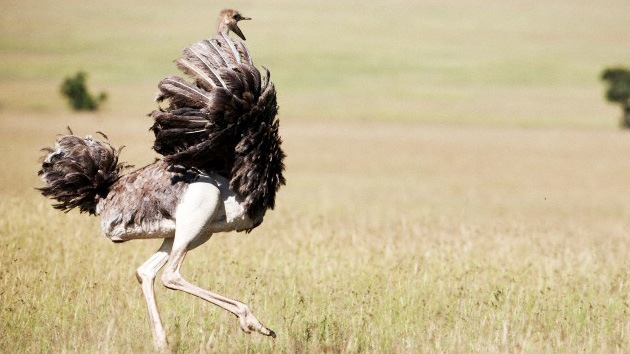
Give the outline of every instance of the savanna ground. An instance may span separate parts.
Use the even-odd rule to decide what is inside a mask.
[[[157,81],[175,71],[171,62],[183,46],[211,32],[216,11],[230,5],[255,19],[242,25],[257,64],[269,67],[279,92],[288,184],[279,192],[277,207],[252,234],[219,234],[187,257],[182,274],[202,286],[247,302],[257,316],[279,335],[276,339],[242,333],[234,317],[187,294],[155,288],[173,352],[629,352],[630,344],[630,134],[615,128],[621,110],[605,103],[598,75],[605,66],[630,63],[627,43],[629,2],[610,0],[592,3],[491,1],[475,4],[459,0],[428,2],[239,2],[230,4],[151,2],[80,3],[65,1],[2,2],[0,28],[0,352],[151,352],[152,346],[144,301],[133,272],[159,247],[159,241],[132,241],[117,246],[101,236],[97,221],[75,212],[61,214],[36,192],[39,150],[69,125],[81,135],[104,130],[115,145],[126,145],[121,158],[139,167],[153,160],[147,113],[156,107],[152,100]],[[69,113],[57,91],[62,78],[80,69],[87,70],[92,89],[109,91],[110,101],[95,115]]]

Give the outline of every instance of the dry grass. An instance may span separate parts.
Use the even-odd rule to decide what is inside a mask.
[[[463,352],[624,352],[630,348],[629,232],[630,209],[627,181],[630,176],[629,139],[624,132],[605,130],[470,127],[408,123],[326,123],[284,124],[289,183],[279,194],[278,208],[254,234],[219,235],[188,257],[183,274],[202,285],[247,301],[262,320],[279,334],[276,340],[242,333],[233,317],[190,296],[158,288],[158,297],[174,352]],[[24,115],[18,124],[2,116],[2,152],[3,177],[0,230],[3,251],[0,260],[0,352],[79,351],[150,352],[150,334],[141,293],[132,273],[159,245],[154,240],[115,245],[100,236],[96,221],[75,213],[61,215],[34,192],[36,148],[53,138],[40,117]],[[127,125],[110,121],[100,122],[116,144],[127,143],[126,157],[144,162],[150,140],[134,121]],[[72,116],[67,119],[81,134],[99,118]]]

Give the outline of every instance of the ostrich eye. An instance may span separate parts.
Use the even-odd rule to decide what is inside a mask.
[[[235,20],[241,19],[240,18],[240,14],[236,14],[231,17]]]

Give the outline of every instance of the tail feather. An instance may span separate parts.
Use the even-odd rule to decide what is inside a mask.
[[[37,173],[47,185],[38,189],[43,195],[57,201],[54,207],[65,211],[78,207],[81,212],[96,213],[96,206],[100,198],[104,198],[107,194],[110,185],[119,178],[122,170],[128,166],[122,163],[118,163],[118,157],[121,149],[114,149],[107,140],[103,141],[94,140],[90,137],[82,138],[75,136],[71,135],[62,135],[57,138],[55,149],[49,147],[41,150],[48,153],[42,159],[42,167]]]

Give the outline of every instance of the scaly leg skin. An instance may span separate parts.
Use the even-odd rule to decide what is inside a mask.
[[[162,324],[154,292],[154,280],[158,272],[166,263],[173,244],[173,238],[165,239],[161,247],[153,256],[137,269],[136,274],[137,278],[141,285],[144,296],[147,304],[147,308],[153,337],[153,342],[156,350],[163,351],[167,349],[168,345],[165,331]]]
[[[217,214],[220,198],[220,192],[217,187],[209,183],[193,183],[188,188],[177,210],[176,217],[176,229],[172,249],[165,269],[162,276],[162,283],[168,288],[183,291],[201,298],[222,308],[232,313],[238,317],[242,329],[248,333],[255,331],[275,338],[275,333],[261,324],[246,304],[209,291],[192,284],[185,280],[180,274],[180,269],[185,257],[186,253],[208,240],[212,234],[206,231]]]
[[[162,277],[163,284],[168,288],[183,291],[201,298],[222,308],[232,313],[238,317],[241,329],[247,333],[256,332],[275,338],[276,336],[275,332],[263,325],[254,315],[247,305],[239,301],[231,299],[204,289],[192,284],[187,281],[180,275],[179,270],[184,259],[186,251],[181,249],[174,249],[169,260]]]

